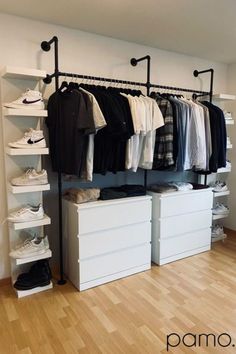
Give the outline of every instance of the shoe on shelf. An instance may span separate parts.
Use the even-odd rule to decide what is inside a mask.
[[[8,143],[8,146],[15,148],[29,149],[34,148],[45,148],[46,146],[46,142],[42,130],[35,130],[31,128],[26,132],[25,132],[23,137],[17,141]]]
[[[49,285],[51,280],[51,273],[50,268],[48,262],[48,260],[43,260],[36,262],[30,269],[28,273],[24,273],[19,275],[16,282],[14,283],[14,287],[18,290],[29,290],[38,287]]]
[[[227,120],[232,120],[232,113],[224,110],[223,112],[224,114],[224,118]]]
[[[20,209],[15,212],[11,213],[8,217],[8,221],[13,222],[25,222],[43,219],[44,215],[44,211],[42,205],[40,204],[37,206],[32,206],[30,205]]]
[[[215,207],[212,210],[213,215],[225,215],[229,214],[229,208],[222,203],[217,202]]]
[[[222,236],[224,235],[224,231],[223,226],[217,224],[217,225],[212,226],[212,234],[211,232],[212,237],[217,237]]]
[[[37,236],[34,237],[34,238],[30,240],[25,240],[28,242],[24,242],[21,247],[11,251],[9,255],[11,257],[16,259],[17,258],[26,258],[35,256],[43,254],[49,249],[49,245],[48,238],[46,235],[43,239]]]
[[[212,183],[211,182],[210,187],[214,188],[213,189],[212,188],[213,192],[221,192],[228,191],[228,188],[225,182],[217,181],[216,181]]]
[[[11,180],[11,184],[14,186],[26,186],[43,185],[48,183],[47,171],[45,170],[37,171],[34,169],[28,169],[24,174]]]
[[[18,109],[16,108],[23,109],[32,109],[43,110],[44,108],[44,104],[43,100],[42,95],[39,91],[27,89],[25,93],[22,94],[22,96],[15,100],[10,103],[5,103],[3,107],[12,108]]]

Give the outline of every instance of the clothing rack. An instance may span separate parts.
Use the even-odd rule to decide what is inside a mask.
[[[149,55],[139,58],[133,58],[129,61],[132,66],[136,66],[140,62],[147,60],[147,77],[146,82],[140,82],[125,80],[108,78],[86,75],[79,74],[75,73],[63,72],[59,71],[59,62],[58,39],[55,35],[51,40],[47,41],[43,41],[41,44],[41,49],[44,51],[50,51],[52,43],[54,46],[54,72],[51,74],[47,74],[46,78],[43,79],[44,83],[49,84],[55,79],[55,90],[57,91],[59,88],[59,77],[69,77],[77,79],[84,79],[102,82],[118,83],[127,85],[134,86],[146,87],[146,92],[148,97],[150,94],[150,89],[155,88],[183,92],[190,92],[197,96],[195,97],[204,96],[210,96],[210,100],[212,99],[213,79],[213,69],[206,70],[201,72],[196,70],[195,69],[194,73],[198,72],[198,74],[204,73],[209,71],[212,73],[211,78],[210,91],[202,91],[193,89],[153,84],[150,81],[151,58]],[[59,285],[62,285],[66,283],[64,276],[63,253],[63,235],[62,212],[62,179],[61,162],[59,157],[58,166],[58,205],[59,217],[58,221],[59,231],[60,264],[60,278],[58,282]],[[147,187],[147,170],[144,170],[144,182],[145,190]],[[58,146],[61,146],[60,141],[58,141]],[[60,130],[60,119],[58,129]],[[59,154],[60,157],[60,151]]]

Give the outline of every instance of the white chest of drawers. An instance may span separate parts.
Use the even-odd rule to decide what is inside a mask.
[[[63,203],[65,266],[66,274],[71,281],[79,290],[83,290],[117,279],[139,272],[150,269],[151,265],[151,209],[152,205],[150,196],[144,196],[140,197],[128,198],[105,201],[99,201],[82,204],[77,204],[64,200]]]
[[[150,192],[148,194],[152,196],[152,261],[157,264],[161,265],[186,257],[197,254],[204,251],[210,250],[211,246],[212,198],[213,193],[211,189],[203,189],[201,190],[194,190],[183,192],[164,193],[162,194]]]

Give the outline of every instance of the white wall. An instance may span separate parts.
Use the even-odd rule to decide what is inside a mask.
[[[156,49],[79,31],[11,16],[0,14],[0,46],[1,50],[0,61],[0,66],[11,65],[46,69],[50,73],[53,69],[53,57],[52,52],[47,53],[40,51],[40,42],[49,39],[54,35],[59,36],[60,64],[60,70],[100,76],[123,78],[129,80],[145,81],[146,77],[145,64],[141,64],[134,68],[128,64],[131,57],[139,57],[148,54],[152,57],[151,81],[157,83],[176,86],[208,90],[208,77],[203,80],[194,78],[192,74],[194,69],[205,69],[211,67],[215,69],[215,91],[225,91],[227,66],[223,64],[208,61],[197,58]],[[9,276],[9,269],[7,235],[6,225],[0,227],[0,279]],[[6,215],[3,170],[3,149],[0,145],[0,177],[1,199],[0,220],[2,221]],[[54,183],[51,194],[47,195],[46,200],[49,204],[56,192]],[[57,238],[56,228],[48,228],[51,237]],[[46,88],[45,96],[49,95],[53,88],[52,85]],[[56,211],[53,216],[56,217]]]
[[[235,152],[236,142],[236,124],[232,125],[227,125],[227,133],[230,137],[230,139],[233,145],[233,149],[229,151],[228,156],[232,164],[232,169],[231,173],[226,176],[228,186],[230,191],[230,195],[228,199],[228,204],[230,209],[230,213],[229,217],[225,220],[225,226],[231,229],[236,230],[236,220],[235,216],[236,206],[236,191],[235,187],[236,177],[236,156]],[[234,64],[228,65],[227,78],[227,92],[231,94],[236,95],[236,63]],[[232,101],[224,106],[229,110],[232,114],[236,122],[236,101]]]

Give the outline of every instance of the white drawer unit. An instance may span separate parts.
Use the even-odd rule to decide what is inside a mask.
[[[152,261],[158,265],[162,265],[186,257],[197,254],[204,251],[210,250],[211,246],[212,199],[213,197],[211,189],[203,189],[199,190],[193,190],[184,192],[160,193],[149,192],[148,194],[152,196]]]
[[[117,279],[149,269],[151,266],[151,211],[152,205],[150,196],[143,196],[141,197],[127,198],[115,200],[90,202],[85,204],[77,204],[64,200],[63,205],[65,260],[65,269],[68,277],[78,290],[84,290]]]

